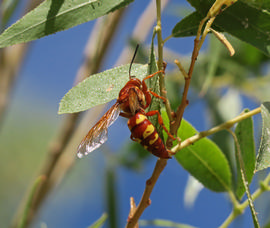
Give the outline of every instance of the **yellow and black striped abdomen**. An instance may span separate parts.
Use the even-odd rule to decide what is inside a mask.
[[[164,145],[155,128],[153,124],[148,120],[146,116],[140,113],[137,113],[136,115],[130,118],[128,122],[128,126],[131,132],[131,139],[141,144],[143,147],[154,155],[161,158],[170,158],[169,154]]]

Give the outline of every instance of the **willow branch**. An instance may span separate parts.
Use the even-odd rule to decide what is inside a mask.
[[[157,24],[155,28],[157,34],[158,48],[158,68],[159,70],[163,70],[163,61],[164,63],[163,56],[163,50],[164,42],[162,36],[162,30],[161,17],[161,13],[162,9],[161,4],[162,1],[158,0],[156,0],[157,16]],[[172,116],[171,114],[172,112],[170,103],[167,97],[167,93],[165,85],[165,74],[160,72],[159,77],[160,93],[162,97],[163,97],[166,99],[165,106],[168,117],[171,122],[172,120]]]
[[[249,184],[247,178],[246,174],[245,165],[243,159],[240,145],[237,137],[235,133],[230,129],[228,129],[228,130],[233,137],[235,142],[236,148],[236,156],[240,166],[240,170],[242,181],[244,186],[251,212],[253,218],[254,226],[255,227],[260,227],[258,219],[257,214],[254,207],[254,202],[252,198],[248,184]]]
[[[253,116],[261,112],[261,108],[259,107],[248,112],[241,114],[238,116],[226,122],[212,128],[208,130],[204,131],[201,132],[185,140],[179,144],[175,146],[170,150],[174,153],[175,153],[188,146],[193,144],[199,140],[203,138],[218,132],[222,130],[225,130],[230,128],[235,124],[243,120]]]
[[[127,228],[134,228],[137,223],[145,208],[149,206],[151,202],[150,200],[150,196],[155,185],[161,173],[164,169],[167,163],[167,159],[158,159],[154,170],[152,174],[151,178],[146,181],[146,186],[143,195],[139,204],[135,212],[132,217],[129,217],[126,227]]]
[[[237,205],[237,208],[234,207],[232,211],[222,224],[222,225],[219,226],[219,228],[227,228],[239,215],[243,213],[245,209],[249,206],[249,200],[247,199],[241,204]],[[260,183],[260,187],[253,193],[251,197],[253,201],[254,201],[266,191],[270,191],[270,184],[269,186],[270,180],[270,174],[268,174],[264,180]]]
[[[192,54],[191,61],[188,73],[188,77],[184,76],[185,82],[184,89],[181,102],[175,114],[175,121],[170,124],[170,131],[172,135],[176,135],[177,131],[180,126],[183,116],[185,109],[188,105],[188,101],[187,96],[195,64],[196,61],[200,50],[211,27],[217,15],[224,10],[221,6],[226,5],[226,8],[230,6],[234,1],[221,0],[215,2],[208,12],[207,16],[200,22],[195,40],[194,41],[194,48]],[[167,143],[168,145],[172,141],[170,137],[168,137]],[[206,22],[205,28],[203,30],[203,27]]]
[[[51,177],[54,170],[57,169],[56,165],[72,136],[77,123],[78,118],[80,114],[75,112],[74,114],[66,115],[63,120],[62,124],[58,132],[58,134],[51,144],[48,150],[48,154],[43,166],[42,170],[40,175],[44,175],[46,177],[46,181],[43,182],[37,191],[34,199],[31,205],[31,212],[33,212],[28,214],[26,225],[29,226],[39,209],[41,205],[53,186]],[[84,62],[80,68],[76,76],[75,83],[83,79],[87,76],[96,73],[100,67],[102,61],[107,52],[109,44],[111,43],[112,39],[120,20],[123,13],[123,8],[109,15],[107,20],[107,24],[102,24],[98,29],[98,34],[92,33],[88,41],[86,48],[86,54]],[[19,219],[15,218],[14,222],[13,227],[15,227]]]
[[[143,194],[139,204],[135,211],[131,212],[130,212],[127,224],[126,223],[126,228],[130,228],[137,227],[138,221],[140,217],[144,211],[150,204],[150,196],[155,185],[159,177],[159,176],[165,167],[167,163],[167,159],[158,159],[153,172],[151,178],[146,181],[146,186]],[[163,69],[163,42],[162,38],[161,21],[161,13],[164,7],[167,3],[168,2],[157,0],[156,0],[157,16],[157,25],[155,29],[156,29],[158,40],[158,67],[159,69]],[[166,98],[167,98],[167,96],[165,88],[164,75],[162,74],[159,78],[160,87],[161,95]],[[169,103],[167,103],[166,107],[170,107]]]
[[[146,9],[144,10],[142,14],[138,20],[134,29],[132,33],[131,38],[139,43],[144,43],[147,38],[149,34],[149,32],[153,30],[153,27],[156,21],[156,13],[155,8],[156,10],[156,5],[155,0],[151,0],[148,5]],[[125,63],[131,59],[133,54],[133,50],[131,50],[129,46],[125,47],[115,64],[117,66],[122,64]],[[168,4],[169,0],[163,0],[161,4],[161,12],[164,8]]]

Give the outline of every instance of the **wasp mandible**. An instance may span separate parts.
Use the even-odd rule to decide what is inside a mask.
[[[142,81],[134,76],[131,76],[131,67],[136,55],[138,48],[138,44],[137,46],[131,62],[129,70],[129,80],[124,87],[120,90],[118,98],[116,102],[101,118],[90,130],[86,136],[83,139],[78,147],[77,154],[79,158],[84,156],[101,146],[108,138],[108,127],[120,116],[128,118],[128,126],[131,132],[130,138],[134,141],[140,143],[143,147],[154,155],[161,158],[171,158],[170,154],[157,132],[156,128],[154,126],[146,117],[149,116],[158,115],[158,122],[172,139],[175,139],[169,132],[163,123],[163,120],[158,110],[153,110],[145,113],[145,109],[150,105],[152,99],[150,94],[163,100],[165,99],[147,88],[145,81],[146,80],[164,71],[162,70],[158,71],[153,74],[146,76]]]

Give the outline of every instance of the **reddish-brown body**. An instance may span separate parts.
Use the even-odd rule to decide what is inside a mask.
[[[143,147],[154,155],[161,158],[170,158],[168,152],[165,147],[163,142],[159,136],[157,132],[157,131],[153,125],[146,117],[146,116],[140,113],[138,113],[131,117],[128,121],[128,126],[131,132],[131,139],[141,144]]]

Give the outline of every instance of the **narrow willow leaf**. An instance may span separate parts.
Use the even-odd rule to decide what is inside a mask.
[[[264,9],[268,11],[270,11],[270,1],[268,0],[261,0],[257,1],[251,0],[243,0],[245,3],[251,5],[253,7],[255,7],[259,9]]]
[[[108,217],[106,213],[104,213],[94,224],[88,227],[89,228],[98,228],[102,227],[102,226],[105,222],[107,218]]]
[[[209,88],[216,73],[218,68],[218,64],[221,58],[221,46],[218,40],[217,39],[213,39],[213,37],[211,37],[210,42],[210,51],[207,69],[207,72],[202,87],[200,94],[202,96],[206,94]]]
[[[43,182],[47,179],[46,178],[44,175],[40,175],[35,181],[32,187],[31,188],[26,204],[24,209],[22,217],[19,223],[18,228],[22,228],[26,227],[28,217],[31,212],[31,208],[33,200],[37,191],[41,184]]]
[[[256,162],[256,171],[258,171],[270,167],[270,122],[270,102],[264,102],[261,106],[261,112],[263,123],[262,129],[262,133],[260,145],[258,154]]]
[[[158,71],[158,68],[155,55],[154,43],[154,39],[156,35],[155,29],[152,37],[150,52],[148,70],[148,75],[152,74]],[[146,80],[146,83],[148,87],[149,88],[154,92],[159,95],[160,95],[159,82],[159,77],[160,76],[156,75],[155,76],[151,78]],[[154,110],[159,110],[160,112],[161,104],[161,99],[152,96],[152,100],[151,103],[147,109],[147,111]],[[148,118],[153,124],[157,129],[160,136],[162,136],[162,129],[157,126],[159,126],[158,121],[157,115],[153,116],[148,117]]]
[[[207,138],[203,138],[192,145],[189,146],[176,153],[175,157],[178,162],[193,176],[207,188],[213,191],[219,192],[228,191],[231,187],[231,173],[229,165],[227,159],[217,145],[211,140]],[[183,119],[180,127],[178,131],[178,136],[182,141],[198,133],[194,127],[189,123]],[[168,119],[167,115],[163,111],[163,119],[167,127],[168,125]]]
[[[157,219],[153,220],[140,220],[139,223],[140,226],[153,226],[162,227],[179,228],[194,228],[196,227],[184,224],[177,223],[169,220]]]
[[[268,23],[270,20],[270,14],[267,8],[259,8],[251,4],[247,4],[243,1],[237,1],[237,2],[224,11],[219,14],[216,18],[213,25],[215,30],[219,31],[223,31],[227,32],[243,41],[244,41],[254,46],[269,56],[270,54],[270,24]],[[205,17],[212,4],[216,1],[212,0],[199,1],[195,0],[188,0],[192,6],[196,8],[197,12],[201,13],[201,17]],[[189,29],[188,23],[182,23],[186,26],[182,26],[181,30]],[[178,34],[177,30],[174,28],[172,34]],[[194,19],[194,25],[197,23]],[[198,14],[196,18],[199,16]]]
[[[0,35],[0,48],[19,43],[26,42],[40,38],[72,27],[97,18],[107,14],[128,4],[133,1],[131,0],[79,0],[46,0],[41,4],[18,21],[6,30]]]
[[[172,31],[172,36],[175,37],[179,37],[194,36],[197,34],[198,26],[200,22],[202,19],[202,15],[197,11],[195,11],[184,18],[179,22],[176,24]]]
[[[117,178],[116,175],[115,167],[111,167],[114,165],[110,164],[106,171],[106,177],[105,181],[106,181],[105,191],[106,197],[105,196],[108,215],[108,221],[109,227],[119,227],[118,222],[118,209],[117,211],[119,201],[117,192],[116,183]],[[109,157],[107,161],[111,161]]]
[[[248,118],[238,123],[236,127],[235,132],[240,148],[246,175],[247,180],[246,181],[250,184],[254,174],[256,157],[254,140],[253,133],[253,122],[252,118]],[[245,190],[245,188],[241,177],[241,173],[240,166],[238,160],[239,159],[236,159],[237,163],[237,177],[236,188],[235,192],[238,199],[241,199],[244,194]],[[250,110],[245,110],[246,113]]]
[[[89,77],[79,84],[71,89],[63,98],[60,103],[58,114],[71,113],[83,111],[91,108],[98,105],[107,103],[112,100],[117,98],[120,90],[122,89],[129,79],[129,75],[128,71],[130,66],[129,64],[118,67],[93,75]],[[132,67],[132,75],[134,75],[140,79],[144,78],[147,74],[147,65],[133,64]]]
[[[234,139],[235,143],[237,159],[239,164],[239,170],[240,172],[243,185],[244,188],[247,195],[248,201],[252,216],[253,220],[253,223],[255,228],[259,228],[260,226],[258,220],[257,214],[255,210],[254,204],[250,191],[248,184],[247,176],[246,174],[244,160],[242,156],[241,146],[235,133],[228,129],[228,130],[232,135]]]

